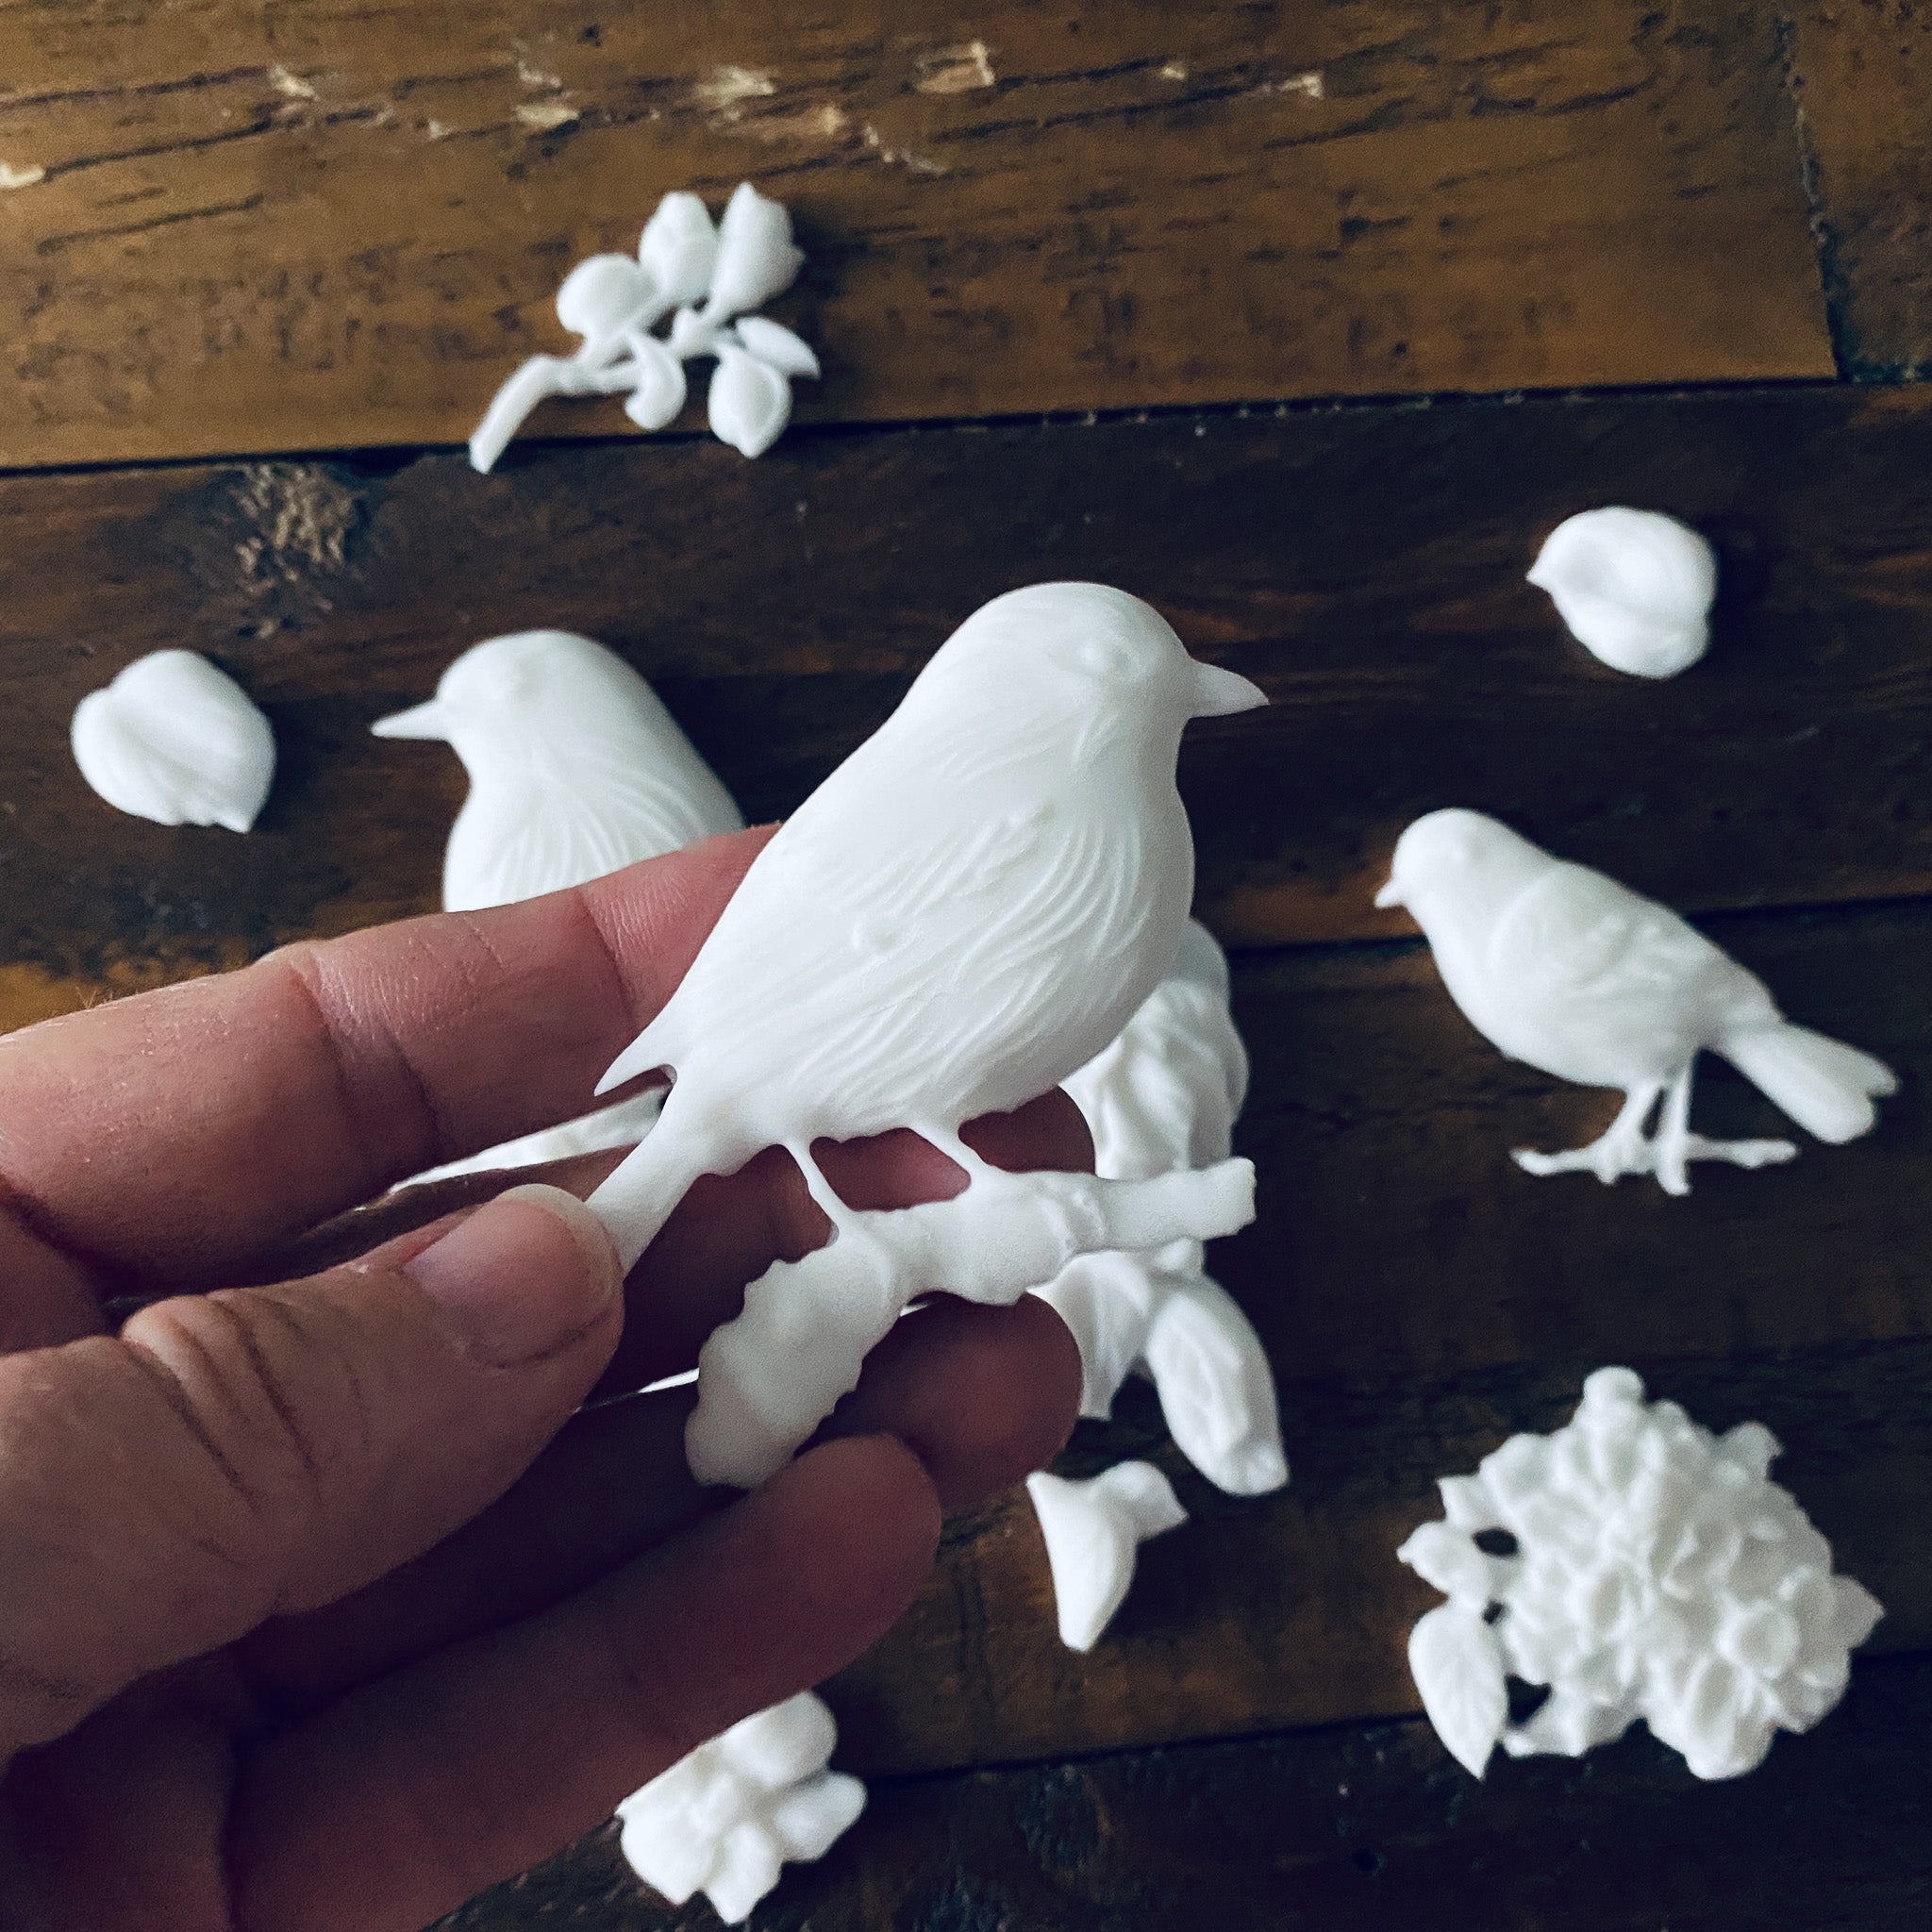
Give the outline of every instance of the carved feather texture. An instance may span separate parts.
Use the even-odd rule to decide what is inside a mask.
[[[73,715],[72,748],[82,775],[100,797],[124,811],[166,825],[220,825],[237,832],[249,831],[270,791],[276,760],[274,736],[267,720],[235,682],[204,658],[182,649],[153,653],[125,667],[108,687],[83,697]]]

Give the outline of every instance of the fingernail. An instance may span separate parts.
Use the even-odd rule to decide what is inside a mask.
[[[577,1198],[554,1186],[531,1184],[512,1188],[491,1200],[407,1264],[406,1272],[442,1310],[469,1354],[503,1367],[560,1352],[603,1319],[621,1295],[622,1282],[615,1249],[600,1219]]]

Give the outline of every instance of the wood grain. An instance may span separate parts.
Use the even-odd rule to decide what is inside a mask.
[[[1860,379],[1894,380],[1932,375],[1932,14],[1920,0],[1802,0],[1788,9],[1790,59],[1833,336],[1843,373]]]
[[[1761,1770],[1731,1783],[1701,1784],[1641,1730],[1580,1762],[1542,1759],[1499,1763],[1481,1786],[1466,1777],[1421,1724],[1386,1724],[874,1787],[867,1814],[819,1866],[791,1868],[753,1924],[767,1932],[1409,1932],[1420,1924],[1453,1932],[1763,1932],[1770,1926],[1921,1932],[1932,1892],[1932,1788],[1924,1745],[1932,1719],[1932,1661],[1861,1666],[1844,1704],[1807,1738],[1780,1738]],[[529,1932],[561,1924],[591,1932],[709,1932],[718,1923],[702,1903],[673,1912],[631,1878],[606,1831],[517,1885],[488,1893],[445,1923],[449,1932]]]
[[[1788,1446],[1778,1473],[1889,1609],[1879,1647],[1932,1646],[1932,1561],[1921,1530],[1932,1507],[1932,1280],[1921,1200],[1932,1137],[1922,1096],[1932,1074],[1932,1023],[1920,991],[1932,970],[1932,911],[1732,918],[1712,928],[1806,1020],[1885,1055],[1907,1083],[1872,1140],[1842,1149],[1811,1146],[1774,1174],[1700,1170],[1690,1197],[1673,1201],[1646,1181],[1607,1190],[1585,1175],[1531,1180],[1506,1158],[1511,1145],[1575,1145],[1606,1124],[1614,1102],[1505,1063],[1451,1008],[1422,947],[1327,949],[1238,961],[1236,1012],[1255,1058],[1255,1094],[1237,1137],[1259,1171],[1258,1222],[1210,1261],[1255,1319],[1278,1379],[1291,1486],[1258,1503],[1222,1498],[1165,1448],[1156,1403],[1138,1388],[1114,1425],[1082,1425],[1070,1466],[1085,1474],[1124,1456],[1156,1454],[1197,1521],[1142,1551],[1140,1577],[1114,1631],[1084,1659],[1058,1647],[1042,1548],[1023,1496],[952,1532],[939,1576],[908,1619],[833,1689],[855,1766],[901,1770],[991,1762],[1407,1711],[1417,1707],[1402,1648],[1408,1625],[1434,1598],[1391,1556],[1411,1527],[1438,1512],[1434,1477],[1469,1468],[1507,1433],[1562,1423],[1589,1370],[1625,1361],[1710,1427],[1764,1420]],[[1739,1081],[1705,1074],[1695,1112],[1713,1133],[1777,1131],[1778,1116]]]
[[[702,8],[459,0],[380,9],[332,0],[260,8],[241,0],[91,0],[0,12],[0,464],[21,465],[460,441],[518,357],[562,343],[549,304],[564,268],[592,249],[629,246],[659,192],[755,178],[793,204],[812,265],[786,310],[824,350],[828,375],[804,412],[825,420],[894,420],[1303,396],[1825,375],[1833,370],[1774,18],[1740,0],[1531,0],[1478,9],[1377,0],[1067,8],[1021,0],[797,5],[720,0]],[[622,428],[615,405],[552,410],[554,434]]]
[[[1722,394],[1170,419],[1058,427],[802,436],[754,465],[706,441],[531,451],[488,480],[446,456],[372,464],[275,463],[0,478],[0,689],[11,722],[0,785],[0,1024],[434,905],[441,844],[464,781],[446,751],[371,741],[367,722],[425,694],[456,651],[488,633],[553,623],[608,639],[649,675],[754,817],[784,814],[878,723],[947,630],[988,595],[1041,577],[1113,580],[1154,599],[1194,648],[1257,676],[1276,699],[1267,711],[1193,728],[1181,774],[1196,824],[1205,912],[1234,943],[1357,937],[1406,929],[1369,904],[1401,824],[1447,802],[1495,809],[1551,845],[1688,908],[1915,895],[1932,888],[1932,807],[1924,782],[1932,705],[1932,391],[1770,391]],[[115,814],[83,788],[66,745],[73,704],[133,658],[163,644],[206,649],[268,708],[282,753],[277,784],[256,834],[162,828]],[[1607,672],[1570,641],[1522,571],[1560,516],[1601,500],[1668,507],[1712,532],[1725,558],[1716,646],[1705,664],[1660,687]]]

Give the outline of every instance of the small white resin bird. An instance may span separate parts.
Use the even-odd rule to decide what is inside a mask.
[[[1180,735],[1189,718],[1240,711],[1266,701],[1244,677],[1191,660],[1167,623],[1141,600],[1104,586],[1055,583],[1014,591],[982,608],[935,654],[891,718],[816,791],[757,858],[670,1002],[605,1074],[599,1092],[658,1067],[675,1077],[658,1126],[591,1198],[629,1264],[698,1174],[733,1171],[764,1146],[786,1146],[838,1231],[856,1231],[855,1219],[819,1174],[810,1143],[910,1126],[978,1176],[987,1171],[957,1132],[968,1119],[1021,1106],[1066,1077],[1108,1043],[1176,960],[1192,891],[1192,841],[1174,779]]]
[[[443,900],[446,910],[478,909],[575,886],[743,824],[727,792],[643,678],[608,649],[576,634],[542,629],[487,640],[460,655],[442,675],[435,700],[375,724],[378,737],[447,740],[465,764],[473,788],[452,829],[445,856]],[[529,1165],[638,1142],[657,1120],[662,1094],[653,1091],[419,1174],[418,1182],[471,1172]]]
[[[1876,1058],[1785,1021],[1764,984],[1666,908],[1586,867],[1559,861],[1492,818],[1459,808],[1424,815],[1403,832],[1378,907],[1405,906],[1423,927],[1448,991],[1471,1022],[1507,1056],[1578,1084],[1622,1089],[1626,1101],[1607,1133],[1587,1147],[1552,1155],[1518,1150],[1514,1159],[1533,1175],[1588,1170],[1608,1184],[1625,1174],[1653,1174],[1671,1194],[1688,1192],[1688,1163],[1698,1158],[1756,1167],[1794,1158],[1789,1141],[1713,1141],[1690,1132],[1689,1114],[1694,1058],[1706,1049],[1726,1058],[1797,1123],[1825,1142],[1844,1143],[1874,1124],[1874,1097],[1895,1091],[1895,1075]],[[1644,1128],[1659,1100],[1662,1111],[1654,1139]]]
[[[472,788],[453,828],[445,856],[443,905],[450,911],[500,906],[590,880],[743,825],[734,802],[645,681],[616,655],[590,639],[558,630],[533,630],[486,640],[460,655],[443,673],[433,700],[378,721],[371,728],[377,737],[447,741],[469,773]]]

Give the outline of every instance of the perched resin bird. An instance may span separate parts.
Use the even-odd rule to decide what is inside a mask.
[[[1874,1057],[1785,1021],[1765,985],[1670,910],[1589,868],[1557,860],[1499,822],[1471,810],[1446,808],[1420,818],[1402,833],[1378,907],[1405,906],[1425,932],[1446,988],[1469,1020],[1507,1056],[1578,1084],[1624,1090],[1626,1102],[1607,1132],[1589,1146],[1552,1155],[1518,1150],[1513,1158],[1531,1174],[1588,1170],[1608,1184],[1623,1174],[1652,1173],[1669,1193],[1688,1192],[1688,1163],[1701,1158],[1752,1167],[1790,1159],[1797,1149],[1784,1140],[1716,1141],[1690,1132],[1689,1113],[1694,1060],[1706,1049],[1728,1060],[1799,1124],[1827,1143],[1855,1140],[1875,1123],[1874,1098],[1896,1091],[1894,1074]],[[1654,1138],[1644,1128],[1659,1101],[1662,1110]]]
[[[377,737],[446,741],[464,763],[473,787],[452,830],[445,857],[443,902],[446,910],[476,910],[563,889],[743,825],[735,803],[645,681],[615,654],[586,637],[556,630],[533,630],[486,640],[460,655],[443,673],[433,700],[374,724]]]
[[[836,1229],[854,1220],[817,1170],[810,1142],[912,1127],[978,1177],[985,1166],[958,1137],[963,1122],[1035,1099],[1105,1047],[1175,962],[1192,894],[1192,841],[1174,777],[1182,728],[1191,717],[1237,712],[1266,701],[1246,678],[1193,660],[1157,611],[1123,591],[1091,584],[1049,584],[1007,593],[970,617],[929,661],[889,721],[820,787],[757,858],[671,1001],[605,1074],[599,1092],[653,1069],[671,1068],[675,1080],[658,1126],[592,1197],[627,1263],[640,1254],[694,1177],[735,1168],[767,1145],[788,1148]]]

